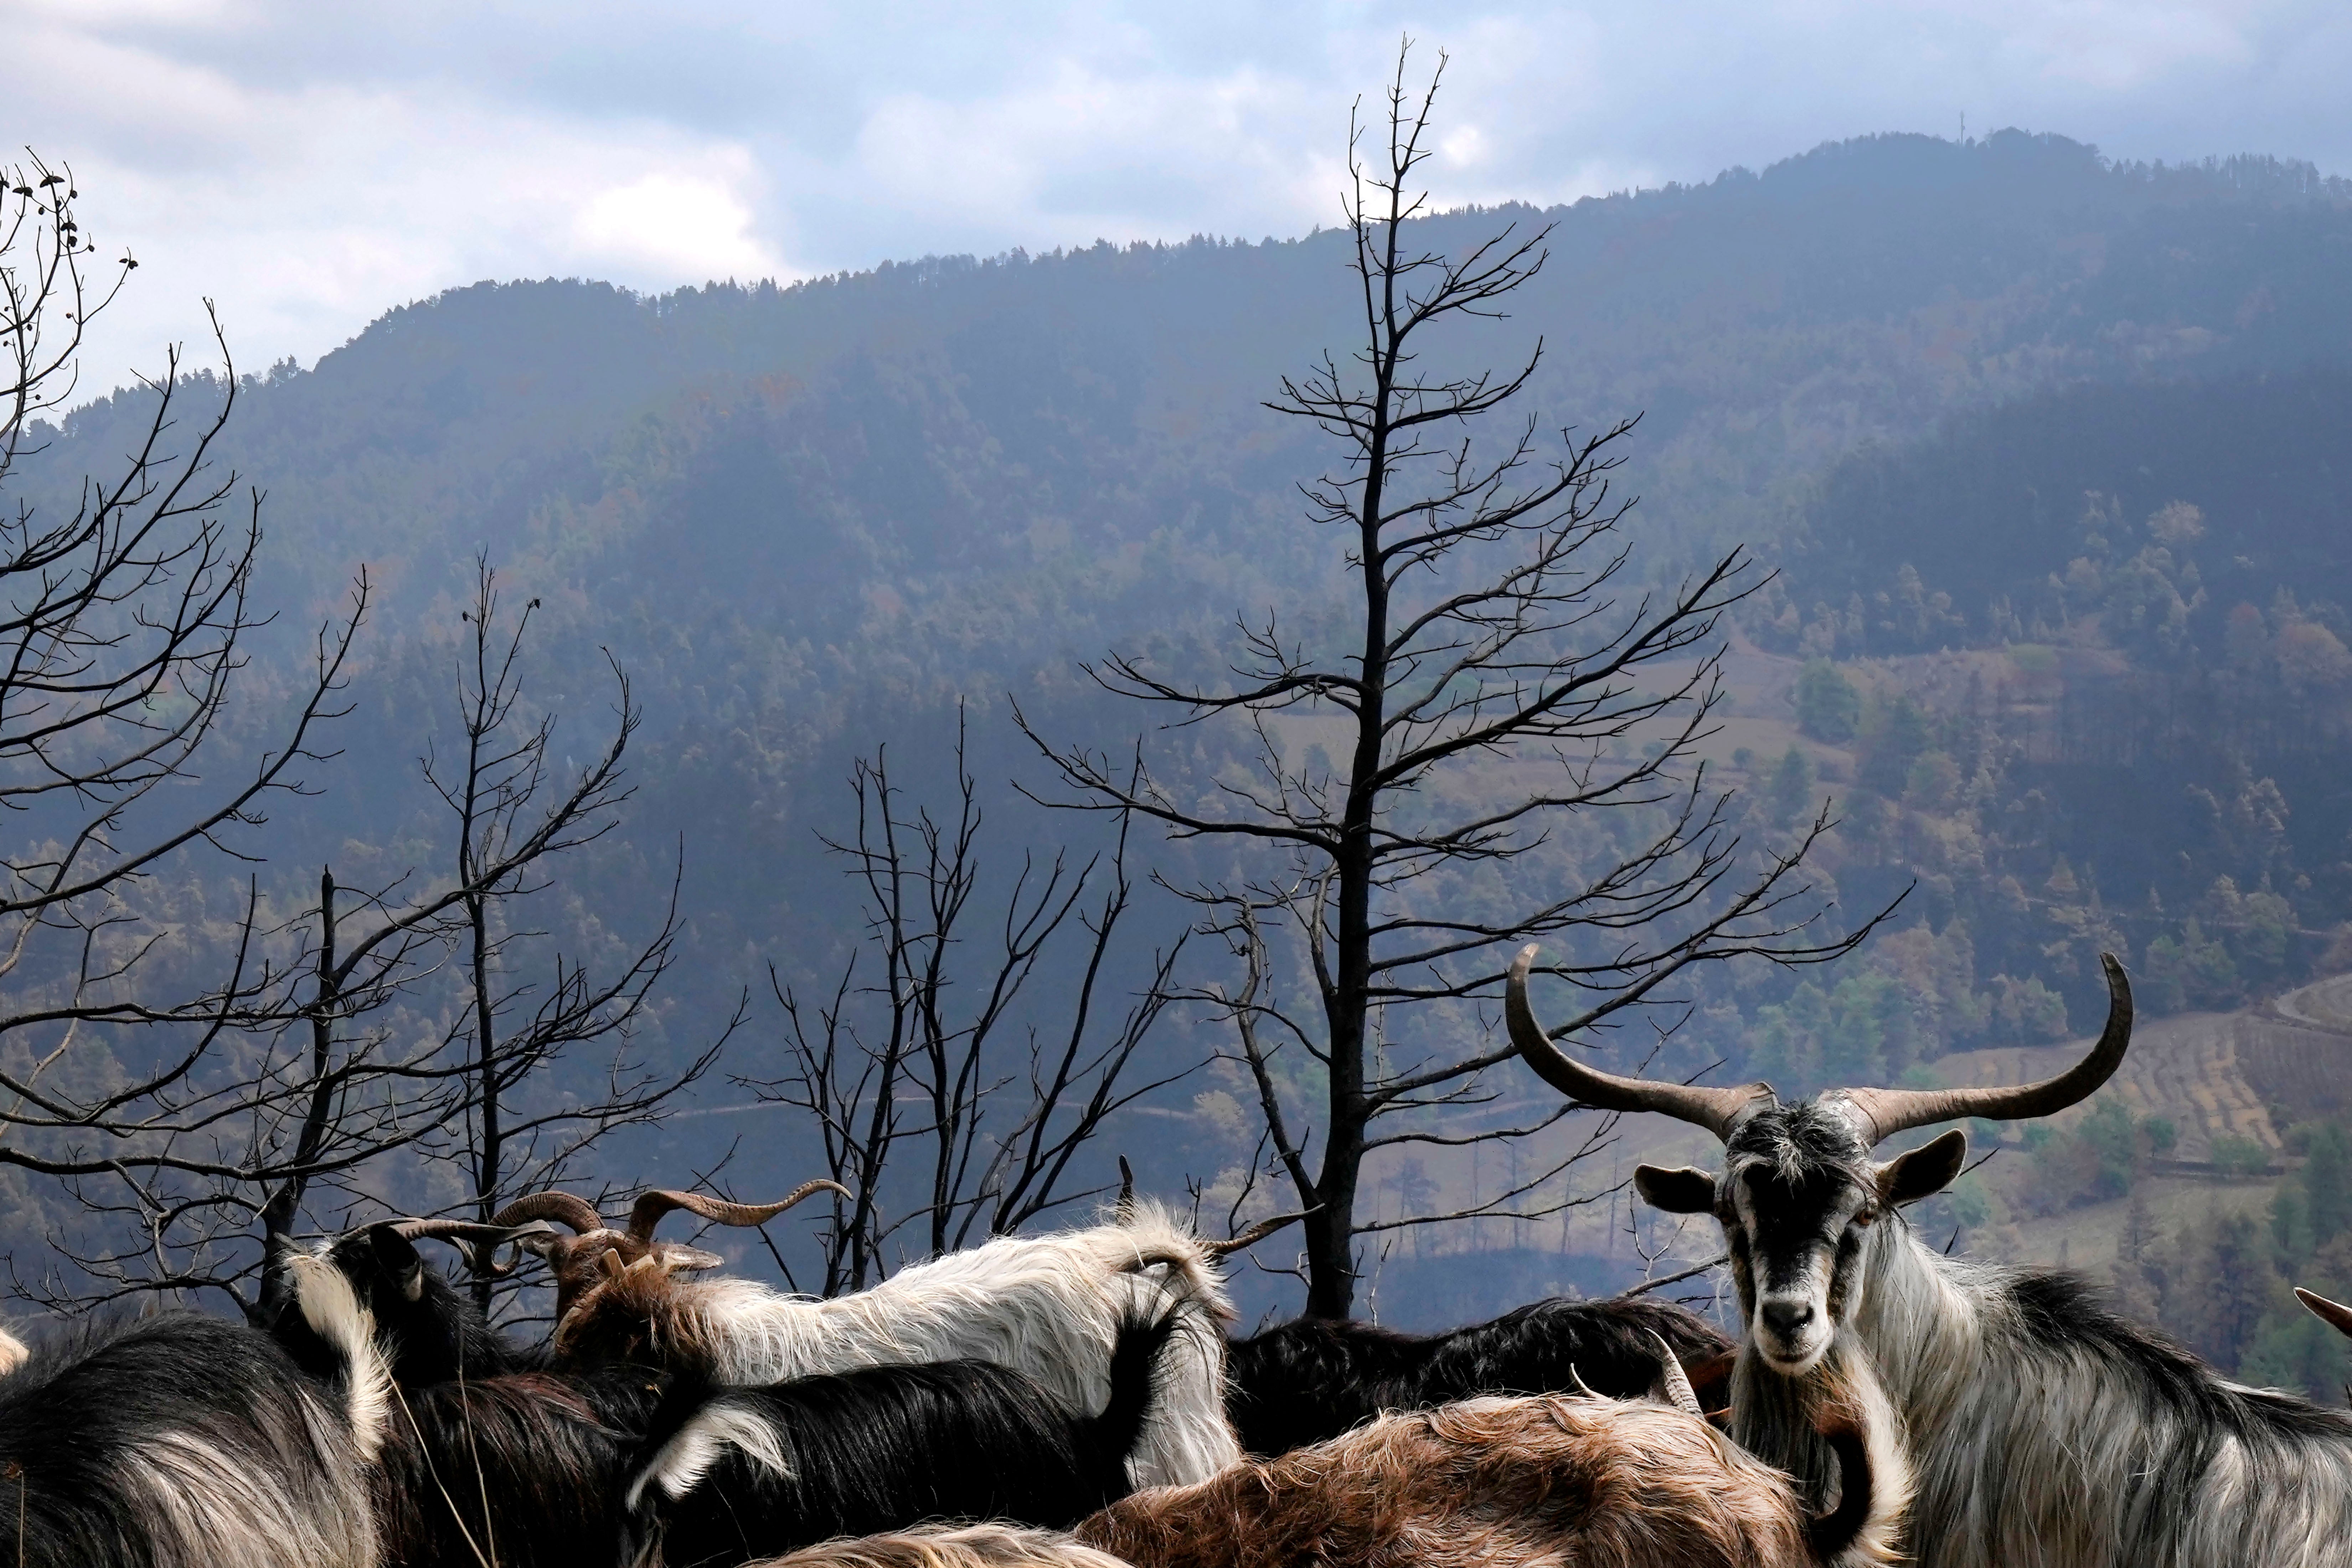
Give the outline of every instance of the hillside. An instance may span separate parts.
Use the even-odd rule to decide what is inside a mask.
[[[970,700],[975,769],[1005,848],[1072,837],[1004,786],[1037,771],[1003,721],[1010,693],[1048,731],[1117,748],[1136,722],[1078,682],[1074,664],[1111,646],[1152,646],[1176,668],[1217,668],[1236,612],[1271,604],[1312,635],[1339,563],[1295,503],[1322,451],[1259,406],[1281,375],[1349,341],[1339,235],[1222,242],[921,261],[785,288],[719,285],[650,300],[578,280],[483,284],[397,309],[325,359],[245,380],[225,458],[267,496],[261,599],[283,612],[263,645],[257,702],[363,563],[380,598],[328,795],[272,826],[266,876],[289,888],[324,860],[383,876],[436,858],[440,830],[415,764],[445,717],[449,639],[474,551],[488,550],[515,593],[541,598],[537,696],[575,726],[602,722],[601,648],[629,669],[646,712],[628,823],[568,872],[566,929],[634,930],[681,838],[688,930],[656,1042],[701,1037],[745,984],[832,974],[856,936],[851,888],[814,837],[844,828],[851,759],[889,742],[921,792],[938,794],[955,701]],[[2148,881],[2100,837],[2128,818],[2086,807],[2099,779],[2147,801],[2152,845],[2180,805],[2175,747],[2105,757],[2121,774],[2084,773],[2096,746],[2049,716],[2129,677],[2208,684],[2213,664],[2109,635],[2105,579],[2032,619],[2040,585],[2081,553],[2082,490],[2108,494],[2129,530],[2175,500],[2202,508],[2200,605],[2182,611],[2195,647],[2221,647],[2238,602],[2264,615],[2257,674],[2288,701],[2280,658],[2334,623],[2323,604],[2275,610],[2273,589],[2333,596],[2327,519],[2341,516],[2352,313],[2336,282],[2352,246],[2352,191],[2302,166],[2256,159],[2182,170],[2115,166],[2065,139],[2008,132],[1971,143],[1871,137],[1691,187],[1429,219],[1426,240],[1452,247],[1506,225],[1553,225],[1545,272],[1468,357],[1544,338],[1531,398],[1553,426],[1643,413],[1629,468],[1643,572],[1660,579],[1736,541],[1790,574],[1747,625],[1721,758],[1747,788],[1759,839],[1786,830],[1773,772],[1794,746],[1850,817],[1825,868],[1850,911],[1923,880],[1899,928],[1833,984],[1738,973],[1707,988],[1670,1065],[1750,1071],[1768,1055],[1792,1085],[1844,1069],[1923,1071],[1951,1049],[2045,1043],[2085,1018],[2084,954],[2118,931],[2136,957],[2230,876],[2246,936],[2209,921],[2188,946],[2179,1005],[2227,1006],[2302,976],[2337,919],[2343,824],[2263,750],[2200,752],[2195,784],[2230,811],[2266,779],[2292,800],[2293,870],[2261,845],[2205,845],[2160,873],[2162,914],[2128,915]],[[747,1132],[729,1177],[740,1190],[809,1174],[804,1134],[715,1079],[678,1149],[707,1152],[716,1125]],[[1148,1181],[1169,1191],[1249,1155],[1185,1085],[1151,1111],[1182,1133],[1130,1140]],[[121,443],[142,405],[126,393],[72,415],[26,481],[52,496]],[[1799,682],[1822,660],[1844,662],[1856,711],[1843,733],[1800,732]],[[1906,564],[1948,619],[1885,636]],[[773,1003],[730,1064],[742,1077],[777,1072]],[[1947,644],[2009,674],[1979,687],[1934,663]],[[2292,754],[2315,785],[2336,763],[2326,725]],[[2149,542],[2112,529],[2099,560],[2119,579]],[[2231,947],[2234,988],[2209,985],[2198,942]]]

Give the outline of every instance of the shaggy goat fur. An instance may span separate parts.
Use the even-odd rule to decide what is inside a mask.
[[[605,1272],[559,1323],[552,1346],[557,1366],[647,1363],[741,1386],[874,1365],[974,1359],[1024,1373],[1075,1413],[1099,1412],[1110,1395],[1110,1362],[1122,1322],[1174,1313],[1156,1370],[1157,1395],[1140,1443],[1128,1463],[1135,1486],[1206,1479],[1240,1457],[1223,1406],[1224,1346],[1221,1322],[1231,1315],[1216,1258],[1159,1206],[1146,1202],[1115,1222],[1038,1237],[1004,1237],[916,1266],[864,1292],[826,1300],[783,1294],[751,1281],[684,1278],[663,1265],[662,1243],[637,1263]]]
[[[402,1392],[373,1482],[373,1499],[386,1568],[493,1563],[508,1568],[618,1568],[628,1522],[622,1498],[660,1397],[661,1383],[632,1368],[576,1376],[525,1373],[473,1382],[451,1382]]]
[[[627,1502],[644,1515],[667,1568],[737,1563],[835,1537],[906,1527],[928,1519],[1003,1519],[1033,1525],[1066,1526],[1130,1490],[1124,1464],[1152,1403],[1152,1366],[1170,1326],[1165,1322],[1124,1328],[1111,1364],[1112,1398],[1100,1416],[1075,1417],[1024,1375],[979,1361],[877,1368],[716,1394],[682,1385],[646,1441],[651,1458],[628,1489]]]
[[[330,1288],[312,1330],[342,1348],[339,1372],[324,1384],[305,1374],[272,1340],[240,1324],[183,1311],[113,1325],[80,1325],[37,1350],[0,1387],[0,1550],[24,1564],[79,1568],[373,1568],[378,1554],[364,1479],[364,1461],[377,1450],[386,1384],[362,1311]]]
[[[28,1347],[5,1331],[0,1329],[0,1376],[5,1376],[24,1363],[30,1354]]]
[[[772,1560],[755,1568],[1132,1568],[1122,1560],[1084,1544],[1063,1531],[989,1523],[974,1525],[923,1527],[900,1532],[833,1539]]]
[[[1205,1484],[1139,1493],[1079,1524],[1077,1539],[1144,1568],[1477,1568],[1574,1564],[1580,1568],[1782,1568],[1888,1561],[1885,1538],[1900,1506],[1901,1477],[1878,1473],[1855,1426],[1840,1426],[1836,1441],[1851,1461],[1845,1501],[1827,1519],[1809,1521],[1786,1479],[1738,1449],[1700,1419],[1670,1406],[1589,1397],[1478,1398],[1431,1411],[1385,1415],[1346,1436],[1266,1461],[1246,1461]]]
[[[1734,1376],[1732,1436],[1804,1476],[1819,1459],[1789,1437],[1768,1370],[1752,1352],[1758,1291],[1811,1274],[1838,1335],[1868,1358],[1904,1422],[1915,1470],[1914,1538],[1922,1568],[2236,1568],[2243,1563],[2352,1566],[2352,1418],[2287,1394],[2231,1384],[2160,1335],[2118,1318],[2072,1275],[1949,1259],[1922,1244],[1883,1193],[1902,1188],[1904,1158],[1876,1166],[1841,1104],[1833,1100],[1761,1108],[1733,1131],[1717,1191],[1751,1341]],[[1825,1230],[1822,1215],[1852,1214]],[[1949,1146],[1929,1158],[1954,1163]]]
[[[1552,1300],[1524,1306],[1488,1322],[1431,1335],[1412,1335],[1353,1321],[1299,1319],[1228,1344],[1227,1410],[1245,1451],[1269,1456],[1333,1437],[1383,1412],[1424,1408],[1480,1395],[1522,1395],[1584,1390],[1613,1397],[1639,1396],[1649,1389],[1659,1371],[1654,1332],[1685,1362],[1704,1361],[1732,1350],[1732,1342],[1698,1316],[1671,1304],[1646,1300],[1578,1302]]]

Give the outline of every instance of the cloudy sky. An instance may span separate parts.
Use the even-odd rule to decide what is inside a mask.
[[[715,277],[791,279],[918,255],[1192,235],[1287,236],[1332,218],[1349,102],[1382,81],[1401,33],[1450,52],[1436,186],[1441,200],[1557,199],[1763,165],[1827,140],[1886,130],[1970,134],[2010,124],[2074,135],[2116,157],[2179,160],[2253,150],[2310,159],[2330,173],[2352,173],[2352,8],[2336,0],[2167,4],[2160,0],[1750,0],[1732,4],[1232,3],[910,5],[886,0],[707,0],[692,5],[419,0],[0,0],[0,139],[73,163],[86,224],[103,247],[129,245],[143,267],[89,353],[85,384],[104,384],[201,327],[200,298],[218,300],[242,369],[292,354],[307,364],[394,304],[486,278],[591,275],[653,290]]]

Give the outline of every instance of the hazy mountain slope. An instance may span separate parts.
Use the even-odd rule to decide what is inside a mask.
[[[308,372],[286,367],[247,384],[224,456],[268,495],[263,599],[286,610],[261,649],[289,658],[362,562],[377,578],[378,618],[330,795],[274,826],[272,876],[312,876],[321,859],[386,873],[440,853],[414,763],[442,721],[457,594],[487,547],[517,593],[544,600],[536,690],[576,733],[602,723],[604,648],[630,668],[648,711],[631,822],[573,873],[572,920],[629,928],[682,835],[693,929],[666,1027],[699,1029],[772,958],[790,974],[826,970],[852,935],[848,889],[816,849],[812,830],[843,824],[849,758],[889,739],[934,782],[943,723],[959,694],[974,701],[976,766],[1014,847],[1076,831],[1023,813],[1001,783],[1026,763],[1002,721],[1008,690],[1056,732],[1118,746],[1136,719],[1085,693],[1072,667],[1112,644],[1159,643],[1174,665],[1215,669],[1233,613],[1273,602],[1310,637],[1339,568],[1335,543],[1300,524],[1293,485],[1321,466],[1313,435],[1262,410],[1278,378],[1353,341],[1341,235],[1251,245],[1213,242],[908,264],[787,288],[717,286],[650,300],[581,281],[483,284],[395,310]],[[2082,453],[2016,399],[2074,395],[2116,427],[2231,387],[2329,386],[2352,358],[2340,263],[2352,241],[2352,197],[2303,167],[2256,159],[2190,171],[2108,167],[2079,143],[2009,132],[1963,146],[1907,135],[1863,139],[1699,185],[1537,210],[1454,213],[1423,226],[1433,247],[1551,222],[1550,262],[1506,321],[1448,351],[1468,364],[1545,340],[1529,404],[1552,426],[1644,413],[1628,469],[1650,571],[1738,540],[1778,560],[1784,533],[1813,546],[1800,573],[1866,586],[1902,562],[1982,564],[1946,522],[1973,495],[2000,509],[1986,464],[2040,463],[2051,493],[2126,460],[2128,441]],[[119,446],[141,400],[126,395],[76,413],[32,479],[53,489]],[[769,1142],[745,1157],[751,1171],[802,1174],[798,1151]],[[2022,522],[2020,551],[2047,546],[2046,528]],[[1229,1156],[1205,1131],[1194,1169]],[[2298,450],[2289,417],[2263,450]]]

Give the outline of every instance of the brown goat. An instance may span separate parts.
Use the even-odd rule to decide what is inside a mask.
[[[751,1568],[1131,1568],[1126,1563],[1060,1531],[994,1523],[921,1527],[904,1531],[831,1540],[756,1565]]]
[[[1855,1416],[1831,1416],[1827,1435],[1844,1463],[1843,1496],[1832,1513],[1808,1520],[1786,1477],[1751,1458],[1687,1409],[1588,1396],[1475,1399],[1427,1411],[1387,1415],[1348,1435],[1266,1461],[1245,1461],[1201,1484],[1142,1491],[1080,1522],[1076,1538],[1143,1568],[1285,1568],[1308,1562],[1341,1568],[1496,1568],[1570,1563],[1583,1568],[1812,1568],[1889,1562],[1908,1480],[1892,1443],[1872,1443]]]

